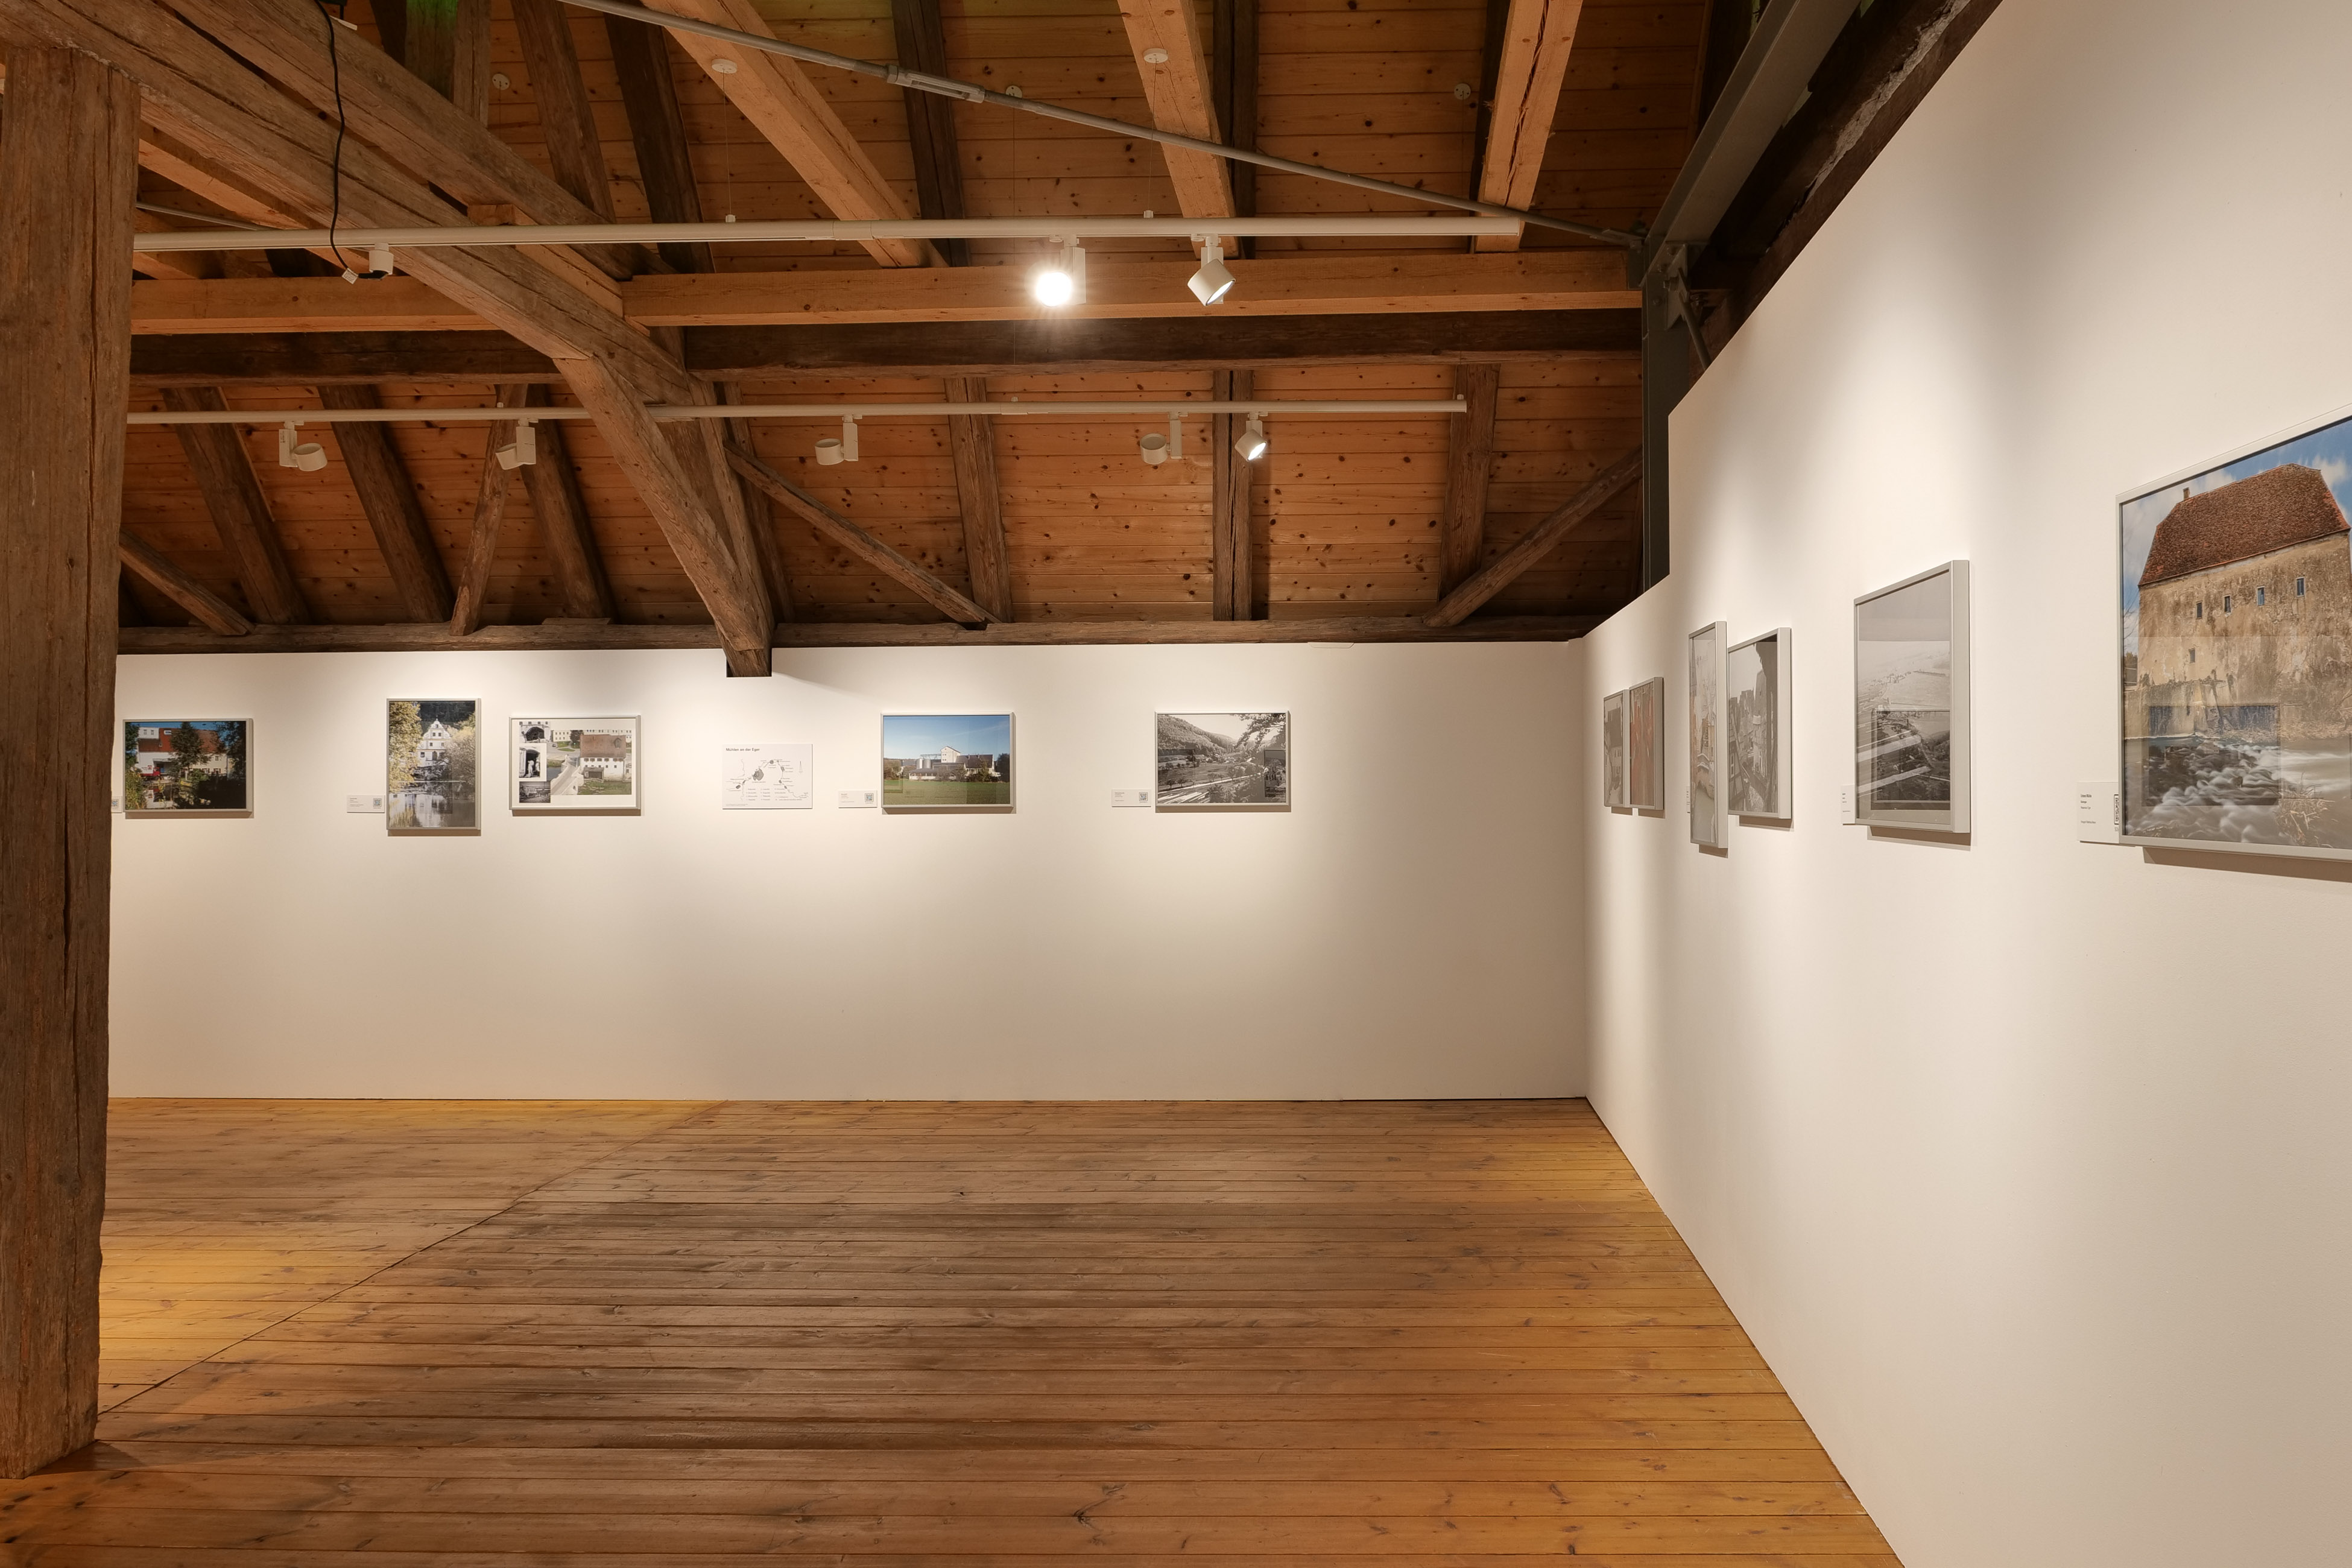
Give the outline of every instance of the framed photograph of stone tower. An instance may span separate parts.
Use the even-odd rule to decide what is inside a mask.
[[[1858,824],[1963,833],[1970,831],[1968,562],[1955,560],[1856,599],[1854,607],[1855,819]]]
[[[2118,499],[2123,841],[2294,856],[2352,858],[2352,415],[2342,410],[2290,433],[2122,494]]]

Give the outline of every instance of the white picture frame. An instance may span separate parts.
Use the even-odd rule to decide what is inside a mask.
[[[481,826],[481,700],[472,698],[387,698],[385,706],[386,832],[394,836],[478,835]]]
[[[1154,717],[1154,809],[1160,812],[1288,811],[1294,784],[1292,714],[1286,710],[1156,711]]]
[[[1861,826],[1965,834],[1971,830],[1970,790],[1969,563],[1955,559],[1854,599],[1853,773],[1854,822]]]
[[[1736,819],[1787,824],[1793,816],[1791,628],[1783,626],[1732,646],[1727,654],[1725,688],[1727,784],[1727,808]]]
[[[720,806],[724,810],[814,809],[814,745],[810,742],[727,742],[721,747]]]
[[[642,735],[640,715],[551,716],[543,712],[510,717],[507,728],[509,771],[506,805],[516,816],[634,814],[642,810]]]
[[[1629,809],[1631,801],[1629,771],[1632,760],[1628,744],[1628,692],[1622,689],[1605,696],[1601,705],[1601,784],[1604,808],[1614,810]]]
[[[1722,849],[1728,847],[1729,815],[1724,799],[1725,658],[1727,644],[1727,624],[1717,620],[1689,634],[1686,639],[1689,707],[1686,799],[1690,842],[1701,847]]]
[[[878,797],[885,814],[961,813],[1011,813],[1016,806],[1018,780],[1015,715],[1011,712],[930,712],[892,711],[882,715]]]

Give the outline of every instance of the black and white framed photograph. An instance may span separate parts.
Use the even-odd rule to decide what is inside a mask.
[[[251,721],[247,719],[126,720],[123,728],[121,800],[126,817],[249,816],[253,814]]]
[[[2127,492],[2119,498],[2122,841],[2326,858],[2352,858],[2352,418],[2340,412],[2288,435]]]
[[[1694,845],[1718,849],[1728,846],[1728,815],[1725,808],[1723,763],[1725,668],[1727,632],[1726,623],[1716,621],[1688,635],[1687,645],[1689,695],[1688,810],[1690,840]]]
[[[1955,560],[1856,599],[1854,614],[1855,821],[1859,824],[1963,833],[1969,831],[1969,663],[1968,562]]]
[[[1789,822],[1792,814],[1790,747],[1790,628],[1783,627],[1731,647],[1726,657],[1725,703],[1728,809],[1735,817]]]
[[[475,699],[392,699],[387,701],[386,757],[386,830],[398,834],[472,833],[479,831],[479,701]]]
[[[509,722],[509,809],[521,814],[635,812],[641,807],[640,722],[638,716],[513,717]]]
[[[1010,811],[1013,805],[1013,731],[1011,713],[987,714],[887,714],[882,720],[881,808],[887,812],[956,810]]]
[[[1664,811],[1664,678],[1660,675],[1626,690],[1628,805],[1637,811]]]
[[[1290,800],[1290,715],[1285,711],[1160,713],[1155,716],[1157,810],[1224,808],[1286,809]]]
[[[1627,769],[1627,693],[1622,690],[1604,697],[1601,709],[1601,748],[1604,806],[1622,810],[1629,805]]]

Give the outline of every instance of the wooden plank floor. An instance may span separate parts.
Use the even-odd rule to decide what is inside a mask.
[[[1606,1131],[1582,1101],[1293,1104],[537,1104],[130,1101],[117,1105],[108,1228],[106,1356],[116,1395],[93,1448],[0,1494],[0,1562],[53,1568],[320,1568],[346,1562],[463,1567],[712,1564],[761,1552],[868,1567],[942,1563],[988,1568],[1071,1560],[1479,1564],[1538,1554],[1637,1568],[1896,1568],[1896,1560]]]

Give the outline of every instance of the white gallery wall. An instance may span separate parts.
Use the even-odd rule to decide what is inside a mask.
[[[2078,844],[2072,786],[2117,774],[2116,493],[2352,402],[2352,6],[2336,0],[2007,0],[1674,417],[1672,577],[1589,638],[1579,721],[1595,731],[1602,693],[1666,675],[1668,810],[1661,820],[1587,809],[1593,1101],[1910,1568],[2080,1568],[2347,1562],[2342,1480],[2352,1462],[2352,868]],[[1972,563],[1975,831],[1964,841],[1840,826],[1837,791],[1852,772],[1852,599],[1955,557]],[[1720,617],[1735,639],[1794,627],[1795,824],[1735,828],[1727,854],[1686,843],[1685,634]]]
[[[1554,644],[836,650],[779,654],[773,679],[729,679],[715,651],[127,657],[117,707],[124,719],[251,717],[257,809],[251,819],[116,819],[113,1090],[121,1095],[753,1098],[1497,1097],[1580,1094],[1581,729],[1566,720],[1580,648]],[[1155,710],[1290,710],[1295,805],[1287,811],[1158,813],[1112,806],[1113,791],[1152,787]],[[384,816],[346,814],[346,796],[383,791],[383,703],[388,697],[479,697],[484,716],[484,823],[478,837],[388,837]],[[882,711],[1015,713],[1015,812],[909,816],[836,807],[838,791],[877,787]],[[644,811],[640,816],[513,816],[501,806],[506,719],[520,714],[642,714]],[[765,740],[814,742],[818,800],[812,810],[721,811],[720,747]]]

